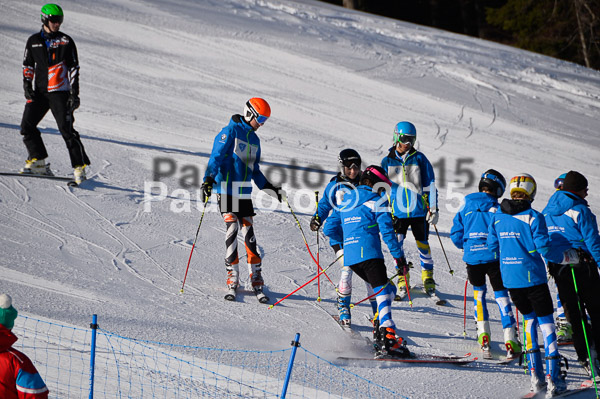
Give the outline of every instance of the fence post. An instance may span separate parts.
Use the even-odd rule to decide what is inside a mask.
[[[89,325],[92,330],[91,345],[90,368],[90,382],[89,395],[89,399],[93,399],[94,385],[95,358],[96,344],[96,334],[98,326],[97,321],[97,315],[93,313],[92,323]]]
[[[287,371],[281,395],[281,399],[285,399],[286,393],[291,376],[292,370],[293,365],[297,349],[300,345],[299,339],[300,337],[300,333],[296,333],[294,340],[290,343],[293,347],[290,357]]]

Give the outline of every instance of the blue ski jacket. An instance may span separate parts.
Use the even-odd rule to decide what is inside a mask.
[[[328,219],[329,229],[329,237],[338,242],[343,242],[344,254],[344,266],[351,266],[372,259],[383,259],[380,233],[394,258],[398,258],[403,256],[402,246],[398,243],[393,227],[392,220],[387,199],[372,191],[371,187],[360,185],[354,190],[344,196],[348,203],[340,210],[334,209]]]
[[[253,128],[239,115],[233,115],[228,125],[221,130],[219,134],[215,137],[211,154],[204,179],[209,176],[215,180],[214,189],[216,193],[232,195],[243,198],[250,198],[252,190],[251,180],[253,180],[259,189],[263,189],[268,182],[259,167],[261,151],[259,138]]]
[[[469,194],[465,198],[465,203],[462,209],[455,215],[450,234],[450,238],[457,248],[464,250],[463,260],[469,265],[473,265],[489,263],[497,260],[498,254],[489,250],[487,243],[488,230],[493,216],[498,209],[499,205],[497,198],[490,194],[481,192]]]
[[[572,248],[579,248],[584,250],[591,254],[596,263],[600,265],[600,237],[596,218],[589,208],[587,201],[575,194],[565,191],[556,191],[551,197],[547,205],[543,211],[546,221],[552,246],[563,251]]]
[[[501,202],[500,211],[493,215],[488,232],[487,243],[489,250],[499,254],[500,266],[503,282],[506,288],[525,288],[547,283],[546,267],[542,256],[556,263],[561,263],[563,259],[562,251],[552,249],[545,220],[541,213],[532,209],[529,201],[521,200],[510,200],[506,199]]]
[[[340,173],[339,173],[331,179],[325,189],[323,198],[319,201],[317,211],[314,215],[318,215],[324,225],[323,226],[323,232],[327,237],[331,233],[331,229],[335,229],[335,227],[331,227],[329,223],[326,221],[332,209],[342,207],[348,202],[343,200],[346,193],[356,189],[354,183],[341,177]],[[330,246],[338,245],[342,246],[342,242],[338,241],[331,237],[330,236],[329,240]],[[334,238],[335,234],[332,235]]]
[[[399,218],[405,218],[424,217],[427,213],[427,208],[428,204],[433,209],[437,209],[437,192],[435,186],[435,177],[433,168],[431,164],[424,154],[412,148],[405,156],[400,156],[393,146],[388,155],[384,157],[381,163],[381,167],[388,173],[388,176],[393,183],[390,201],[392,205],[394,217]]]

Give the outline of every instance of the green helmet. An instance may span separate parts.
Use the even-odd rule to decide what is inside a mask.
[[[59,5],[50,3],[45,5],[41,8],[41,20],[45,26],[49,22],[47,21],[62,23],[64,16],[62,8]]]

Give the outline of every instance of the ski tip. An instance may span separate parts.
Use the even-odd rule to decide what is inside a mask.
[[[80,185],[76,182],[74,181],[70,181],[66,184],[70,187],[77,187]]]

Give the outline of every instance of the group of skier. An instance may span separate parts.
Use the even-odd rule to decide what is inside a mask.
[[[525,328],[525,352],[531,377],[531,390],[536,392],[546,389],[548,398],[566,391],[565,375],[558,350],[553,303],[548,286],[546,266],[556,280],[567,319],[572,323],[575,346],[581,365],[591,374],[599,374],[598,361],[594,348],[600,346],[599,305],[593,297],[594,289],[600,288],[597,263],[600,259],[600,238],[595,218],[584,199],[587,194],[587,180],[579,172],[571,171],[562,178],[563,186],[551,198],[543,214],[531,208],[537,189],[537,183],[531,175],[522,172],[508,181],[495,169],[482,173],[477,192],[466,196],[464,206],[454,217],[451,235],[452,242],[463,251],[469,281],[473,287],[478,340],[483,350],[488,353],[491,338],[486,298],[486,275],[490,280],[500,312],[508,358],[519,356],[522,352],[510,299],[523,316]],[[418,132],[412,123],[404,121],[395,126],[392,146],[379,165],[370,165],[362,170],[362,159],[355,149],[345,149],[338,155],[339,171],[329,182],[310,222],[310,229],[317,232],[321,227],[337,257],[343,259],[341,276],[337,287],[339,320],[342,325],[351,325],[350,309],[353,273],[365,281],[373,312],[374,336],[380,357],[411,357],[404,339],[398,336],[391,310],[394,299],[402,300],[410,288],[409,272],[413,265],[405,257],[403,245],[409,226],[416,241],[420,259],[422,287],[425,294],[436,295],[431,252],[428,240],[430,225],[436,225],[438,218],[437,193],[433,168],[426,156],[414,147]],[[253,209],[250,180],[281,202],[281,189],[269,183],[260,170],[260,142],[255,132],[270,116],[270,107],[264,99],[252,98],[247,103],[243,115],[234,115],[228,125],[216,136],[202,187],[205,202],[215,186],[227,230],[227,253],[225,261],[228,287],[235,291],[239,284],[238,257],[236,239],[239,224],[242,229],[247,251],[250,278],[255,292],[261,293],[264,283],[252,225]],[[382,238],[395,261],[397,285],[388,277],[381,242]],[[537,337],[538,324],[544,338],[546,373],[543,365]],[[591,351],[585,341],[583,324],[592,342]],[[510,198],[498,203],[508,186]],[[588,312],[591,326],[581,311],[580,306]],[[569,279],[571,269],[577,280]]]

